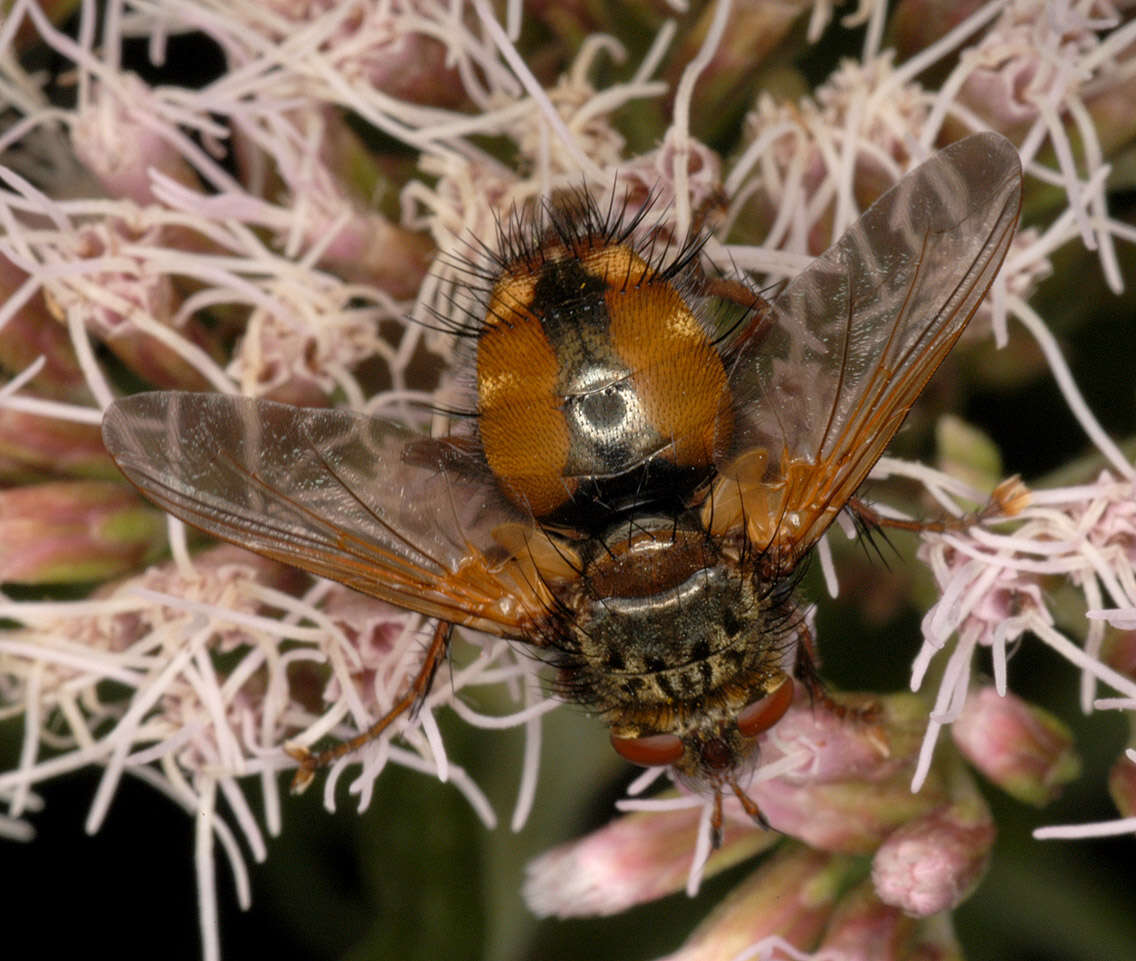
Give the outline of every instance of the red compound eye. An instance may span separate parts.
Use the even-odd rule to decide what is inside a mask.
[[[684,748],[681,738],[672,734],[661,734],[631,738],[622,738],[612,734],[611,743],[614,750],[627,761],[643,767],[667,766],[676,762],[683,756]]]
[[[747,737],[754,737],[767,730],[779,721],[787,711],[793,699],[794,686],[791,678],[786,677],[777,688],[762,698],[746,706],[739,714],[736,721],[737,727],[741,734]]]

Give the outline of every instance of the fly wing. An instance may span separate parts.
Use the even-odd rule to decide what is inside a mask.
[[[842,237],[784,289],[771,305],[763,336],[739,354],[730,374],[739,420],[731,463],[724,464],[719,494],[732,482],[741,493],[741,509],[751,521],[774,512],[763,528],[798,557],[814,543],[860,485],[889,442],[927,382],[960,335],[999,271],[1016,228],[1021,202],[1021,164],[1015,146],[996,133],[970,136],[936,153],[880,197]],[[745,504],[748,489],[758,493],[754,503]]]
[[[153,391],[118,400],[108,408],[103,421],[103,442],[121,470],[152,502],[195,527],[223,539],[409,609],[510,637],[521,636],[547,600],[539,583],[529,583],[495,545],[494,530],[515,517],[489,481],[437,463],[423,465],[406,456],[408,445],[422,438],[401,424],[344,410],[299,408],[234,395]]]

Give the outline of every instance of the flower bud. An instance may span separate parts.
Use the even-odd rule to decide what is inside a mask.
[[[624,815],[583,838],[554,848],[532,861],[527,867],[524,895],[529,907],[540,916],[574,917],[610,915],[683,889],[688,879],[701,816],[699,807],[664,811],[640,811]],[[719,872],[781,841],[779,834],[752,829],[753,825],[729,822],[724,826],[723,845],[711,856],[703,870],[703,877]]]
[[[1065,130],[1055,134],[1071,143],[1081,142],[1087,121],[1105,157],[1125,146],[1136,134],[1136,114],[1130,109],[1136,84],[1129,68],[1131,45],[1127,51],[1118,44],[1109,51],[1096,23],[1072,11],[1057,11],[1035,3],[1008,4],[971,50],[966,77],[956,94],[958,103],[1013,140],[1020,140],[1039,119],[1047,116],[1060,117]],[[1067,107],[1069,103],[1080,105],[1076,115]]]
[[[733,5],[721,39],[703,68],[693,94],[691,116],[697,138],[706,139],[721,137],[724,126],[737,121],[737,114],[722,106],[746,103],[752,98],[752,90],[756,75],[767,57],[774,52],[798,19],[812,4],[798,0],[768,4],[762,0],[746,0]],[[684,71],[703,45],[718,9],[711,4],[703,8],[697,22],[682,33],[668,70],[672,90],[676,87]]]
[[[892,42],[900,57],[905,59],[923,50],[940,39],[983,5],[987,0],[901,0],[892,14],[890,26]]]
[[[748,879],[732,891],[699,926],[683,946],[664,961],[714,961],[735,957],[767,938],[778,937],[801,949],[810,947],[827,924],[840,892],[858,869],[854,859],[829,855],[795,845],[787,845],[765,861]]]
[[[81,104],[70,132],[75,153],[111,197],[129,199],[142,206],[155,202],[151,170],[157,170],[184,186],[199,190],[200,183],[190,164],[155,120],[164,114],[158,97],[141,79],[132,74],[120,74],[114,87],[93,84],[91,100]]]
[[[939,466],[943,471],[961,479],[981,490],[989,490],[1002,479],[1003,474],[1000,451],[987,434],[957,417],[949,414],[938,419],[935,430]]]
[[[0,327],[0,367],[12,374],[17,374],[42,356],[44,360],[43,368],[28,382],[27,388],[52,399],[80,403],[90,403],[90,395],[67,331],[48,307],[42,288],[37,290]],[[0,300],[9,301],[29,279],[29,275],[0,254]]]
[[[976,791],[970,796],[935,810],[900,827],[881,846],[872,860],[872,881],[881,900],[915,916],[924,917],[956,907],[973,891],[985,871],[996,832],[990,811]]]
[[[55,299],[60,313],[77,310],[87,326],[124,364],[151,384],[168,389],[204,389],[210,385],[205,375],[180,352],[136,322],[138,316],[171,329],[183,298],[169,273],[157,268],[145,254],[132,252],[131,247],[147,248],[165,244],[172,240],[159,228],[136,229],[123,221],[108,219],[85,226],[76,232],[71,253],[77,262],[118,263],[115,269],[92,268],[79,284],[56,292]],[[198,319],[189,317],[175,327],[181,338],[217,360],[222,355],[216,337]]]
[[[1126,753],[1115,761],[1110,771],[1108,782],[1110,794],[1118,810],[1124,817],[1129,818],[1136,816],[1136,761]]]
[[[1106,633],[1101,651],[1101,658],[1104,663],[1130,678],[1136,678],[1136,630],[1113,630]],[[1130,531],[1113,529],[1113,532],[1130,541]]]
[[[937,808],[947,799],[942,779],[933,775],[918,794],[912,794],[910,784],[921,733],[926,723],[926,702],[912,694],[848,701],[846,714],[819,701],[814,707],[798,701],[763,743],[762,764],[774,764],[779,757],[800,751],[806,760],[799,769],[768,780],[756,780],[747,790],[775,829],[825,850],[858,853],[870,852],[901,823]]]
[[[34,475],[45,472],[75,476],[114,478],[119,476],[104,448],[98,426],[34,414],[10,408],[0,408],[0,476],[9,481],[31,480]]]
[[[855,887],[839,901],[817,953],[825,957],[831,955],[845,961],[906,961],[910,957],[908,949],[919,922],[899,909],[881,902],[868,880]]]
[[[145,562],[165,546],[165,525],[162,513],[142,505],[135,494],[118,482],[92,481],[54,482],[0,491],[0,582],[43,584],[99,580],[118,575]]]
[[[319,262],[347,281],[375,286],[396,298],[409,298],[416,295],[436,251],[430,236],[399,226],[381,213],[366,208],[333,183],[325,182],[298,187],[292,202],[306,211],[305,227],[309,243],[325,245]]]
[[[1062,722],[1045,711],[1011,694],[999,696],[993,687],[986,687],[970,695],[960,716],[951,727],[952,736],[963,755],[990,780],[1016,799],[1039,806],[1046,804],[1058,794],[1062,785],[1076,778],[1080,771],[1080,760],[1073,749],[1071,733]]]

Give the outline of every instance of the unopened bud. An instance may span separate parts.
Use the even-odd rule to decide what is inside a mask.
[[[736,957],[764,939],[778,937],[801,949],[809,948],[820,935],[832,914],[839,894],[857,869],[855,859],[824,853],[794,845],[787,845],[767,860],[744,882],[716,907],[678,951],[667,957],[666,961],[715,961]]]
[[[1136,816],[1136,761],[1126,752],[1115,761],[1110,771],[1108,783],[1110,794],[1120,813],[1126,818]]]
[[[0,582],[40,584],[93,581],[115,576],[140,565],[160,551],[165,543],[165,524],[161,513],[143,505],[134,493],[121,484],[108,481],[69,481],[42,484],[0,491]]]
[[[550,850],[528,864],[523,894],[532,911],[541,916],[573,917],[610,915],[681,890],[687,882],[701,815],[698,807],[670,811],[636,812],[624,816],[585,837]],[[722,847],[711,856],[702,873],[708,877],[779,842],[780,835],[730,821],[725,825]]]
[[[960,716],[951,727],[952,736],[964,756],[991,781],[1019,800],[1039,806],[1046,804],[1056,796],[1063,785],[1077,777],[1080,771],[1079,759],[1073,748],[1072,735],[1062,722],[1047,712],[1009,693],[1001,697],[993,687],[986,687],[970,695]]]
[[[872,881],[881,900],[917,917],[924,917],[956,907],[973,891],[985,871],[996,832],[990,812],[979,795],[975,794],[914,820],[896,830],[877,851],[872,863]]]
[[[883,903],[876,894],[870,881],[865,881],[855,887],[840,900],[817,952],[821,957],[837,957],[844,961],[906,961],[909,957],[908,949],[919,922],[898,908]]]

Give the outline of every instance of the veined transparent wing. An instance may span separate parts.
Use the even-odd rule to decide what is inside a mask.
[[[489,481],[437,464],[420,465],[404,455],[408,444],[423,439],[402,424],[345,410],[300,408],[238,396],[205,393],[155,392],[129,396],[110,405],[103,420],[103,441],[122,472],[154,503],[193,526],[228,541],[412,610],[509,637],[518,637],[544,609],[545,595],[496,544],[494,531],[517,518]]]
[[[738,356],[729,373],[739,418],[732,454],[735,467],[749,457],[749,474],[754,473],[753,451],[767,452],[759,465],[765,476],[748,478],[748,488],[761,491],[761,502],[749,505],[747,515],[775,511],[778,543],[798,554],[809,548],[854,493],[897,430],[923,387],[957,340],[995,278],[1014,235],[1021,204],[1021,164],[1016,148],[1000,134],[972,135],[936,153],[880,197],[844,235],[784,289],[768,310],[768,330]],[[722,484],[727,486],[739,472],[726,462]]]

